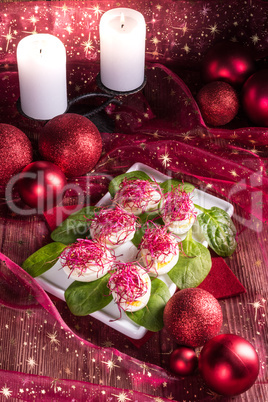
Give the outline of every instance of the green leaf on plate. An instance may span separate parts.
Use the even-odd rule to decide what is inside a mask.
[[[197,216],[198,222],[205,238],[208,242],[209,246],[220,256],[225,257],[231,256],[235,250],[237,245],[236,238],[236,228],[227,212],[220,208],[215,206],[210,209],[207,209],[195,206],[204,212]]]
[[[182,242],[183,251],[180,252],[179,259],[177,263],[168,273],[168,275],[172,281],[176,284],[178,288],[182,289],[196,287],[204,280],[210,271],[212,264],[211,256],[209,250],[203,245],[192,238],[192,234],[190,229],[187,236]]]
[[[70,310],[74,315],[79,316],[85,316],[94,312],[100,310],[110,303],[113,299],[112,295],[109,295],[110,291],[107,286],[110,276],[109,272],[103,277],[91,282],[83,282],[75,281],[66,289],[65,294],[65,299],[68,306]]]
[[[89,230],[90,222],[88,222],[88,219],[92,218],[99,209],[98,207],[92,206],[87,206],[76,212],[72,214],[61,223],[51,234],[52,240],[68,245],[73,243],[79,238],[86,238],[89,234]]]
[[[147,219],[142,222],[138,229],[136,231],[134,236],[132,240],[131,240],[133,244],[137,247],[138,247],[147,228],[150,227],[154,227],[155,225],[159,225],[159,226],[163,225],[163,222],[161,218],[154,218],[152,223],[151,219],[150,221],[150,215],[147,214]],[[143,216],[144,219],[145,215],[146,214],[143,214],[138,217],[140,218]]]
[[[145,224],[150,221],[152,221],[159,224],[164,224],[162,219],[159,214],[159,210],[157,207],[157,210],[150,212],[145,212],[139,215],[139,222],[144,225]]]
[[[66,247],[66,245],[59,242],[52,242],[39,249],[25,260],[22,265],[22,268],[27,272],[33,277],[37,277],[50,269],[57,261],[59,257],[62,252]]]
[[[165,306],[167,302],[171,296],[168,287],[164,282],[157,278],[151,279],[151,295],[147,305],[142,309],[132,313],[127,311],[126,315],[134,322],[139,325],[144,327],[149,330],[155,332],[159,331],[164,327],[163,318],[163,314]]]
[[[133,244],[137,247],[138,247],[141,241],[146,229],[146,227],[147,226],[143,225],[141,227],[137,229],[134,236],[132,240],[131,240]]]
[[[169,179],[160,184],[161,189],[162,188],[163,193],[165,193],[169,192],[174,188],[180,187],[182,189],[187,193],[191,193],[195,188],[192,184],[186,182],[182,182],[178,180],[174,179]]]
[[[133,181],[138,179],[140,180],[144,180],[152,182],[152,180],[145,172],[141,171],[131,171],[133,172],[128,172],[115,177],[109,184],[109,186],[108,190],[110,193],[112,198],[114,197],[119,188],[121,182],[126,178]]]

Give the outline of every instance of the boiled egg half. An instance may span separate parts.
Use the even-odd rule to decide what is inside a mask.
[[[190,195],[177,187],[170,192],[163,195],[160,205],[160,214],[163,220],[165,225],[169,231],[177,235],[182,235],[188,232],[191,228],[195,221],[196,217],[196,212],[195,207]]]
[[[159,227],[155,227],[147,229],[139,246],[139,250],[138,254],[141,260],[141,265],[143,265],[150,276],[155,276],[162,275],[167,273],[175,266],[178,261],[179,257],[179,248],[178,239],[168,232],[165,227]]]
[[[105,245],[94,241],[81,239],[64,250],[59,258],[64,271],[69,277],[77,281],[86,282],[92,282],[106,275],[112,268],[113,264],[115,261],[115,257]]]
[[[136,263],[128,262],[130,263],[119,263],[113,274],[112,274],[108,285],[112,293],[113,298],[119,309],[121,309],[127,312],[134,312],[139,310],[145,307],[149,301],[151,290],[151,281],[149,276],[145,270],[140,266]]]
[[[135,215],[139,215],[146,212],[154,212],[158,210],[158,206],[162,196],[161,188],[159,186],[156,182],[151,182],[144,180],[140,180],[128,180],[121,182],[119,189],[116,194],[113,201],[115,204],[119,205],[128,212]]]
[[[115,208],[109,209],[103,209],[92,219],[90,227],[90,234],[93,239],[97,240],[102,243],[106,244],[110,248],[115,248],[133,239],[136,231],[137,223],[137,217],[133,214],[127,212],[117,205]]]

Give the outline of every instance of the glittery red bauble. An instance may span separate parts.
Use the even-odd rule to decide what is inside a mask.
[[[182,346],[177,349],[173,351],[170,357],[170,369],[175,373],[181,376],[185,376],[193,374],[196,369],[198,366],[198,359],[194,350],[190,348],[183,346]]]
[[[0,185],[6,185],[11,177],[15,174],[19,172],[27,165],[32,161],[33,156],[33,152],[31,143],[27,136],[20,130],[12,125],[0,123]]]
[[[39,150],[43,158],[54,163],[60,167],[67,177],[73,177],[83,175],[90,171],[96,164],[101,154],[102,148],[102,140],[99,132],[96,126],[89,120],[85,116],[69,113],[57,116],[48,122],[45,126],[39,138]]]
[[[248,79],[244,85],[242,91],[242,103],[244,110],[249,118],[252,122],[259,126],[268,127],[268,69],[264,69],[257,72],[250,77]]]
[[[165,328],[177,343],[195,348],[203,345],[210,339],[219,333],[222,323],[222,313],[220,305],[215,297],[205,290],[198,288],[189,288],[178,291],[170,298],[165,307],[163,316]]]
[[[238,96],[234,88],[229,84],[225,82],[220,81],[216,81],[206,84],[198,93],[196,99],[205,123],[211,126],[219,126],[224,125],[230,122],[235,117],[238,112],[239,106],[239,101]]]
[[[259,372],[259,362],[257,353],[251,344],[246,340],[240,336],[229,334],[222,334],[224,335],[219,335],[207,342],[201,352],[199,359],[199,369],[201,374],[209,388],[219,394],[227,396],[233,396],[244,392],[254,384]]]
[[[29,206],[33,208],[37,208],[39,213],[47,209],[51,208],[56,205],[62,199],[64,188],[67,182],[64,174],[59,167],[50,162],[44,161],[38,161],[30,164],[23,169],[19,177],[18,186],[18,190],[22,200]]]
[[[255,63],[252,55],[249,49],[245,48],[240,44],[236,42],[223,41],[216,44],[208,51],[203,60],[201,70],[202,78],[205,83],[218,80],[227,82],[234,86],[241,86],[251,74],[253,74],[255,70]]]

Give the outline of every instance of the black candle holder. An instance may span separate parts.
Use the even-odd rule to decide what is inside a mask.
[[[112,103],[119,105],[123,102],[116,98],[119,96],[126,96],[134,94],[142,90],[147,83],[146,76],[141,86],[133,90],[123,92],[111,90],[103,85],[100,78],[100,74],[98,74],[96,78],[97,87],[98,86],[102,92],[98,92],[90,93],[78,96],[68,101],[67,109],[66,109],[65,113],[76,113],[84,116],[90,119],[96,126],[100,132],[114,132],[114,125],[111,119],[104,111],[107,106]],[[94,107],[88,111],[88,105],[80,104],[84,101],[93,98],[102,98],[107,99],[99,105]],[[20,97],[17,102],[17,108],[20,114],[29,119],[34,120],[38,120],[26,115],[23,111],[21,107]],[[46,122],[50,120],[40,120]]]
[[[126,96],[134,94],[140,91],[145,87],[147,80],[146,75],[142,84],[138,87],[132,90],[128,91],[115,91],[110,89],[103,85],[102,80],[101,82],[100,74],[98,74],[96,78],[96,82],[98,86],[101,90],[109,95],[114,97],[117,96]]]

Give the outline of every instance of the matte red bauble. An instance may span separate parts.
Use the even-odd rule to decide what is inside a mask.
[[[245,112],[251,121],[258,126],[268,127],[268,69],[264,69],[257,72],[250,77],[248,79],[244,85],[242,91],[242,104]]]
[[[170,357],[170,368],[172,372],[181,376],[185,376],[192,375],[198,366],[198,359],[194,350],[190,348],[183,346],[182,346],[177,349],[173,351]]]
[[[219,333],[223,319],[220,304],[214,296],[205,290],[198,288],[189,288],[178,291],[170,298],[165,307],[163,317],[164,321],[164,325],[169,334],[173,337],[178,344],[189,346],[195,348],[203,345],[210,339]]]
[[[24,168],[20,175],[18,183],[18,190],[22,200],[29,206],[33,208],[37,208],[39,213],[47,209],[51,208],[57,204],[62,199],[64,188],[67,182],[64,174],[59,167],[50,162],[44,161],[38,161],[30,164]]]
[[[6,185],[11,177],[15,174],[19,172],[27,165],[32,161],[33,156],[33,152],[31,143],[27,136],[19,129],[11,125],[7,124],[0,123],[0,185]]]
[[[246,391],[254,384],[259,372],[259,361],[257,353],[251,344],[246,340],[239,336],[231,334],[222,334],[224,335],[219,335],[207,342],[201,352],[199,359],[199,369],[204,380],[210,389],[221,395],[228,396],[232,396],[240,394]]]
[[[234,88],[229,84],[225,82],[220,81],[216,81],[206,84],[198,93],[196,99],[201,112],[203,118],[206,124],[213,126],[219,126],[224,125],[230,122],[235,117],[238,112],[239,108],[239,101],[238,96]]]
[[[39,149],[40,153],[44,159],[58,165],[67,177],[73,177],[83,175],[90,171],[96,164],[101,154],[102,148],[102,140],[99,132],[96,126],[89,120],[85,116],[69,113],[57,116],[49,121],[44,127],[39,139]]]
[[[249,49],[245,48],[240,44],[236,42],[227,41],[223,41],[214,45],[207,53],[204,57],[201,68],[202,74],[202,78],[205,83],[218,80],[227,82],[234,86],[242,86],[248,77],[255,72],[255,63],[253,58]]]

